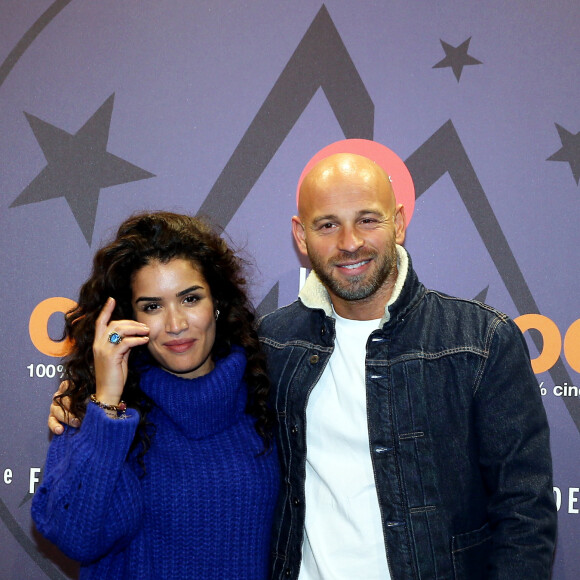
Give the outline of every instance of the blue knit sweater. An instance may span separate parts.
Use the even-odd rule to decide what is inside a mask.
[[[247,391],[242,379],[246,361],[243,351],[235,350],[227,357],[217,362],[215,369],[207,375],[191,380],[179,378],[158,368],[148,369],[141,377],[141,388],[156,404],[147,417],[157,427],[150,449],[145,456],[146,475],[142,478],[133,458],[126,459],[138,422],[138,413],[129,409],[125,420],[110,419],[97,405],[89,404],[81,428],[77,431],[67,428],[65,434],[54,438],[49,449],[43,481],[32,501],[32,515],[39,531],[72,558],[81,562],[81,578],[101,579],[263,579],[267,577],[270,531],[279,482],[276,452],[259,456],[263,444],[253,426],[254,420],[244,413]]]

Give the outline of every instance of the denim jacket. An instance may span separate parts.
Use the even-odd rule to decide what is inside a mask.
[[[370,335],[366,348],[366,380],[369,445],[381,515],[386,555],[392,579],[476,580],[481,579],[537,580],[549,578],[556,534],[556,510],[553,496],[549,428],[525,340],[512,319],[483,303],[454,298],[426,289],[418,280],[405,249],[397,247],[399,276],[379,328]],[[272,577],[276,579],[297,578],[300,567],[305,516],[306,404],[333,351],[335,332],[329,296],[315,274],[311,273],[297,301],[262,318],[258,332],[266,353],[273,390],[273,400],[279,420],[277,436],[284,477],[274,525],[272,552]]]

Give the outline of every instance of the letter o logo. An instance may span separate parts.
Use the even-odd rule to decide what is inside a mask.
[[[571,324],[565,336],[564,345],[564,352],[567,362],[573,369],[575,371],[580,373],[580,318]]]
[[[45,300],[38,304],[33,311],[30,317],[29,324],[29,332],[30,338],[33,344],[39,351],[48,356],[57,357],[65,356],[70,350],[71,344],[69,340],[59,341],[54,341],[48,334],[48,322],[53,313],[60,312],[65,313],[75,307],[76,303],[72,300],[62,297],[53,297]]]
[[[532,369],[536,375],[547,371],[552,368],[559,358],[562,346],[561,336],[558,328],[554,322],[545,316],[537,314],[526,314],[518,317],[515,321],[522,333],[532,328],[537,330],[542,334],[543,340],[543,347],[541,352],[537,358],[531,360]]]

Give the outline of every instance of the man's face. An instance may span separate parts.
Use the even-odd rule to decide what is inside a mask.
[[[401,208],[396,207],[390,184],[384,174],[374,164],[358,157],[354,166],[345,159],[334,164],[330,160],[328,169],[319,171],[315,177],[305,181],[301,194],[300,207],[300,218],[293,219],[293,230],[300,250],[308,256],[315,271],[329,292],[335,308],[341,303],[377,303],[382,311],[396,279],[396,243],[402,243],[404,236],[404,214]]]

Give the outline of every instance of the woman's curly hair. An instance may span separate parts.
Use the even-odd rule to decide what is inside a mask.
[[[249,389],[245,412],[256,418],[255,427],[264,443],[264,450],[271,449],[274,415],[268,404],[270,384],[266,372],[266,364],[254,326],[255,315],[246,293],[242,267],[244,263],[210,227],[198,218],[180,214],[159,211],[134,215],[121,224],[114,240],[99,250],[94,257],[92,274],[80,289],[78,305],[65,316],[65,337],[72,341],[72,351],[64,360],[68,389],[55,399],[64,408],[61,398],[70,397],[69,411],[80,418],[84,416],[88,398],[96,389],[94,372],[93,345],[96,320],[108,297],[113,297],[117,303],[111,319],[133,319],[131,283],[136,272],[152,261],[166,263],[175,258],[188,260],[199,269],[209,285],[215,306],[221,312],[216,324],[216,337],[211,356],[215,361],[229,354],[232,344],[244,347],[247,358],[247,364],[244,378]],[[141,418],[132,449],[138,448],[139,462],[150,446],[150,434],[147,428],[147,414],[153,403],[140,389],[137,360],[143,357],[146,347],[135,347],[130,352],[128,378],[123,391],[123,400],[130,406],[139,410]]]

